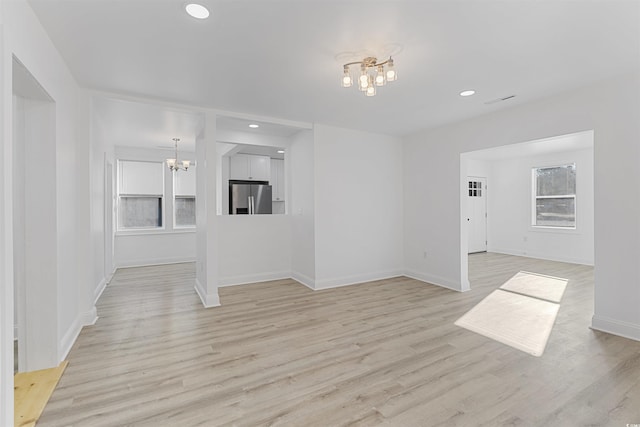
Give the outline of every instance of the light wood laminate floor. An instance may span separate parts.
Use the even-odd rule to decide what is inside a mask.
[[[593,268],[496,254],[470,255],[471,292],[459,293],[404,277],[315,292],[289,279],[220,289],[221,308],[204,309],[193,289],[194,264],[123,269],[117,272],[98,303],[99,319],[95,326],[84,328],[69,356],[69,365],[37,426],[150,426],[283,425],[290,426],[379,425],[402,426],[592,426],[640,423],[640,343],[588,329],[593,308]],[[521,269],[570,279],[545,353],[540,359],[453,325],[455,320]]]

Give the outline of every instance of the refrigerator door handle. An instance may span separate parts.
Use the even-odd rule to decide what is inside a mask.
[[[250,196],[250,212],[253,216],[255,213],[255,203],[254,196]]]
[[[251,196],[248,196],[248,214],[252,214],[252,207],[251,198],[252,200]]]

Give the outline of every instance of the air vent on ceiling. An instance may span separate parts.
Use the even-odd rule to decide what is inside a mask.
[[[485,102],[485,105],[488,105],[504,101],[514,98],[515,98],[516,95],[512,95],[500,98]]]

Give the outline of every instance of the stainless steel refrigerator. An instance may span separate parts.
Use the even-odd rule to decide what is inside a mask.
[[[250,214],[248,215],[259,214],[272,214],[272,186],[266,181],[247,181],[229,180],[229,214],[233,215]]]

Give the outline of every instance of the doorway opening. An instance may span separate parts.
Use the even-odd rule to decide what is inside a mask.
[[[14,345],[17,362],[13,367],[19,372],[49,368],[57,365],[58,361],[56,287],[57,267],[56,176],[56,147],[56,106],[54,101],[22,63],[14,56],[12,66],[13,84],[12,88],[13,102],[12,108],[13,124],[13,173],[12,178],[14,301]]]
[[[555,137],[464,153],[460,154],[461,166],[460,173],[461,275],[463,282],[469,284],[469,259],[472,254],[483,252],[594,266],[594,180],[593,159],[594,131],[585,131]],[[540,171],[558,175],[545,178],[548,182],[540,182]],[[540,218],[559,218],[563,221],[540,221]]]

